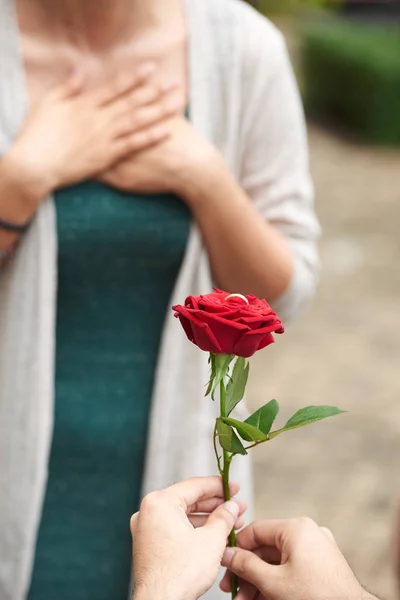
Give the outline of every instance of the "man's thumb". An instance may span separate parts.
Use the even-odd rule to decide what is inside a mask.
[[[269,594],[273,594],[274,581],[276,578],[276,572],[274,573],[273,567],[251,552],[240,548],[226,548],[221,564],[234,574],[252,584],[264,595],[265,595],[267,585]]]
[[[214,529],[214,531],[218,531],[221,535],[225,539],[233,529],[238,518],[239,514],[239,507],[237,503],[233,501],[228,501],[223,504],[214,510],[207,520],[206,527],[209,529]]]

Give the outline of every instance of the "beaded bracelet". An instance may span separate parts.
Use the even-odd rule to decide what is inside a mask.
[[[30,224],[30,220],[26,223],[21,225],[12,223],[4,220],[0,218],[0,228],[9,231],[20,234],[23,234],[28,228]]]

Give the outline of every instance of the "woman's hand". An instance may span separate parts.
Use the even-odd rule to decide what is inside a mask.
[[[31,185],[37,185],[43,197],[53,189],[75,183],[94,176],[128,155],[158,143],[169,136],[164,121],[183,109],[174,92],[175,86],[159,88],[150,80],[155,67],[151,64],[146,64],[133,75],[118,76],[114,81],[90,91],[84,91],[85,77],[78,72],[61,86],[51,92],[32,109],[8,157],[18,168],[22,177]]]
[[[210,588],[216,580],[229,533],[235,527],[240,527],[244,524],[241,516],[246,508],[244,503],[236,500],[224,504],[222,481],[220,477],[208,477],[191,479],[173,486],[165,490],[148,495],[142,502],[139,513],[132,517],[131,526],[133,540],[135,600],[150,600],[157,598],[164,600],[196,600]],[[236,494],[240,488],[236,485],[231,485],[231,493]]]
[[[170,192],[183,196],[184,201],[189,199],[185,195],[186,188],[194,178],[201,177],[207,167],[217,160],[222,161],[221,157],[216,149],[208,142],[197,134],[189,121],[182,116],[175,116],[166,124],[170,135],[165,141],[151,148],[132,154],[99,176],[100,180],[114,187],[127,191],[139,191],[147,193],[157,193]]]

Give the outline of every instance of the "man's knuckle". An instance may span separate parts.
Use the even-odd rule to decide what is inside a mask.
[[[316,527],[316,523],[311,518],[306,516],[303,516],[296,519],[295,518],[295,523],[296,527],[302,530],[308,530],[313,529]]]
[[[224,510],[220,510],[222,511],[217,511],[215,515],[214,516],[214,528],[224,533],[228,533],[231,529],[231,522],[230,522],[228,513]]]
[[[138,517],[138,513],[136,513],[131,517],[130,522],[130,529],[132,534],[134,534],[135,530],[136,530]]]
[[[334,541],[335,540],[333,532],[328,528],[323,526],[322,528],[321,526],[321,531],[327,536]]]
[[[316,522],[312,519],[308,517],[299,517],[293,521],[292,528],[291,528],[293,539],[301,539],[303,544],[308,544],[313,543],[313,540],[315,540],[315,536],[321,532]]]
[[[140,511],[143,512],[151,511],[158,507],[162,501],[162,492],[158,491],[154,491],[146,495],[143,499],[141,503]]]

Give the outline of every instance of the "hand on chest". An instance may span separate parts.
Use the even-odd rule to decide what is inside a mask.
[[[135,56],[132,48],[102,55],[80,56],[74,50],[57,48],[52,53],[44,46],[30,42],[23,43],[23,47],[31,109],[16,144],[22,162],[26,163],[31,171],[35,169],[49,173],[48,182],[50,190],[91,178],[98,178],[119,189],[152,192],[177,191],[177,176],[180,169],[185,168],[188,159],[195,157],[194,147],[201,151],[200,140],[184,116],[188,103],[186,46],[182,41],[165,45],[163,53],[159,47],[152,55],[151,50]],[[35,158],[40,156],[41,165]]]

